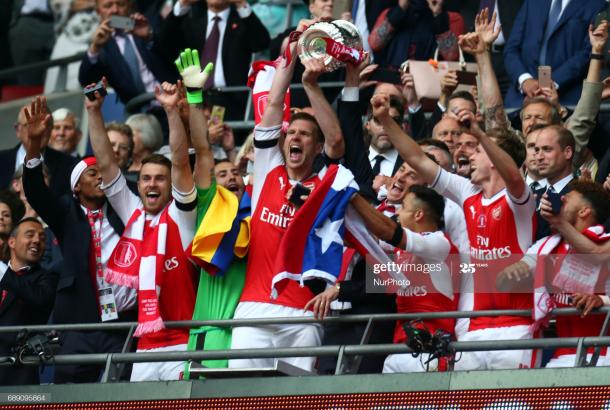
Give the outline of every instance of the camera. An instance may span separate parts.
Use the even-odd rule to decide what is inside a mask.
[[[454,350],[451,346],[452,338],[451,334],[439,329],[433,334],[429,330],[421,320],[413,320],[402,325],[407,338],[405,344],[413,350],[412,357],[417,357],[423,353],[429,354],[429,357],[424,364],[427,366],[432,360],[444,357],[452,359],[455,354]]]
[[[58,353],[61,345],[58,332],[54,330],[46,333],[30,333],[28,330],[24,329],[18,333],[16,338],[17,344],[13,349],[17,362],[24,364],[23,360],[25,356],[36,356],[42,361],[50,360],[54,355]]]

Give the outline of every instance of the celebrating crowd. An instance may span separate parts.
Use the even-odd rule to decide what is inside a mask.
[[[303,54],[296,39],[314,23],[332,20],[333,0],[308,0],[311,16],[270,42],[278,59],[253,63],[249,82],[253,83],[256,127],[237,152],[241,138],[222,119],[240,118],[246,103],[242,97],[215,92],[218,87],[246,84],[252,53],[269,49],[270,34],[245,0],[177,0],[156,28],[126,0],[96,0],[99,19],[79,71],[88,130],[81,134],[78,116],[64,107],[51,112],[43,95],[21,109],[15,127],[19,146],[0,152],[0,184],[8,190],[0,194],[0,325],[138,322],[133,336],[122,330],[62,330],[59,354],[120,352],[131,335],[137,352],[302,347],[357,344],[364,338],[366,323],[323,322],[330,315],[531,309],[532,316],[497,315],[375,323],[367,343],[409,343],[413,328],[461,341],[600,336],[604,318],[594,310],[610,304],[609,271],[610,163],[600,105],[605,95],[604,64],[610,23],[597,13],[607,6],[603,0],[480,1],[470,21],[439,0],[355,1],[350,18],[363,36],[363,50],[355,50],[339,70],[329,72],[326,62]],[[392,354],[386,357],[366,356],[354,370],[361,373],[383,373],[574,366],[577,349],[559,348],[549,358],[529,349],[438,355]],[[465,53],[478,75],[477,87],[467,83],[461,69],[441,73],[439,96],[417,95],[426,79],[405,68],[404,61],[433,59],[431,67]],[[147,381],[190,379],[191,364],[180,362],[135,363],[120,370],[122,380]],[[105,123],[103,107],[110,87],[124,103],[147,91],[156,97],[124,123]],[[191,328],[165,326],[166,321],[305,317],[321,319],[305,323]],[[97,382],[102,368],[76,364],[54,366],[53,383]],[[278,359],[314,374],[334,374],[338,361],[333,357],[295,357]],[[36,366],[0,366],[1,384],[29,384],[41,381]],[[206,368],[270,368],[279,360],[272,358],[204,360]],[[15,334],[0,334],[0,356],[14,356]],[[578,307],[581,315],[561,316],[548,326],[553,307]],[[398,286],[374,287],[382,266],[404,266],[379,277]],[[81,157],[77,147],[86,132],[93,155]],[[342,88],[322,90],[324,81],[341,81]],[[128,17],[133,26],[118,28],[116,17]],[[302,84],[302,93],[288,91],[294,82]],[[604,349],[597,365],[610,363]]]

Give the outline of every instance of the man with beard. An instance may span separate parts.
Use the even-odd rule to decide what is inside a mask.
[[[388,134],[403,158],[438,192],[457,202],[464,210],[470,243],[471,262],[475,264],[477,274],[469,276],[471,283],[466,287],[462,281],[460,310],[509,309],[529,309],[532,305],[531,295],[500,294],[496,292],[495,283],[497,273],[515,261],[515,257],[529,249],[534,230],[535,199],[525,184],[513,157],[521,164],[524,155],[522,145],[514,138],[508,135],[497,134],[494,141],[479,129],[472,111],[462,110],[454,113],[462,124],[470,123],[469,132],[480,142],[470,157],[471,169],[471,180],[446,172],[426,156],[416,142],[394,125],[388,113],[388,96],[374,96],[372,102],[375,115],[388,129]],[[467,326],[467,332],[459,336],[459,340],[527,339],[532,337],[529,318],[496,316],[474,318],[457,327]],[[456,367],[462,370],[531,367],[532,351],[521,350],[508,352],[464,352]]]
[[[104,98],[96,91],[94,101],[86,100],[92,147],[97,159],[103,183],[101,187],[125,226],[125,230],[110,259],[105,275],[107,282],[123,284],[138,291],[138,326],[134,334],[138,339],[138,352],[186,351],[189,333],[187,328],[165,328],[164,320],[191,320],[195,299],[196,270],[185,253],[195,233],[197,200],[195,186],[189,163],[185,129],[178,108],[180,96],[175,85],[165,83],[155,90],[156,98],[165,111],[168,118],[172,156],[171,161],[161,155],[153,154],[143,160],[138,183],[139,197],[130,191],[118,165],[105,129],[101,109]],[[183,362],[134,363],[130,381],[142,381],[177,380],[183,368]]]
[[[58,197],[45,185],[41,153],[44,130],[51,118],[45,110],[46,100],[40,96],[25,112],[27,120],[27,134],[24,140],[26,152],[22,183],[26,198],[34,210],[49,226],[59,242],[63,258],[53,315],[53,322],[58,324],[95,323],[115,320],[130,321],[135,319],[136,292],[123,286],[109,285],[103,278],[110,256],[124,229],[124,225],[108,202],[100,187],[102,180],[99,168],[94,157],[83,158],[73,169],[70,178],[72,194]],[[127,331],[64,331],[61,338],[61,354],[121,352]],[[55,367],[55,383],[97,382],[103,367],[87,365],[69,365]],[[101,305],[114,304],[115,314],[102,314]]]
[[[277,247],[294,217],[298,206],[289,200],[293,187],[298,183],[312,191],[320,184],[321,178],[313,172],[314,158],[322,152],[327,164],[344,156],[345,148],[342,132],[334,111],[325,98],[317,82],[318,76],[325,71],[322,61],[312,59],[301,61],[305,67],[302,82],[316,116],[301,112],[292,116],[282,142],[282,121],[284,113],[284,96],[290,82],[296,61],[282,58],[277,66],[263,118],[254,131],[255,158],[252,203],[252,227],[245,286],[234,318],[304,317],[312,316],[311,311],[304,311],[304,307],[314,294],[323,291],[325,284],[317,280],[308,280],[302,288],[297,281],[288,280],[284,290],[274,299],[270,297],[271,284],[276,272],[275,267]],[[254,348],[319,346],[321,342],[322,330],[319,324],[297,324],[293,325],[279,325],[240,327],[233,329],[232,349]],[[233,359],[229,361],[229,368],[269,367],[274,365],[276,359]],[[312,371],[315,361],[315,357],[281,359],[291,365]],[[290,43],[291,55],[296,55],[296,43]],[[310,22],[302,21],[299,25],[300,29]]]

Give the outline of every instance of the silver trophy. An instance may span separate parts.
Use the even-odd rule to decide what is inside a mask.
[[[363,48],[361,35],[355,25],[345,20],[336,20],[331,22],[318,22],[313,24],[303,32],[298,41],[299,54],[300,58],[304,60],[312,58],[318,59],[322,58],[328,72],[341,68],[345,64],[327,53],[325,38],[330,38],[335,41],[349,47],[360,50]]]

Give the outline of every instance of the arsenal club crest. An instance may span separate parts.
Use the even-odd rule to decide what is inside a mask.
[[[131,266],[137,258],[137,252],[135,247],[132,242],[124,241],[120,241],[116,246],[116,250],[114,256],[114,261],[116,265],[122,268],[126,268]]]
[[[498,206],[492,210],[492,216],[494,220],[500,220],[502,216],[502,210],[501,206]]]

